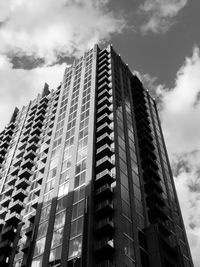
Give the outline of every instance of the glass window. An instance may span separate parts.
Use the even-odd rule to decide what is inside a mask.
[[[83,214],[84,210],[84,201],[82,201],[78,203],[73,206],[72,216],[72,220],[76,219],[76,218],[81,216]]]
[[[69,184],[69,182],[68,182],[64,184],[60,186],[59,185],[58,197],[61,197],[68,194]]]
[[[44,222],[39,225],[37,237],[39,239],[41,237],[46,235],[48,226],[48,221],[46,221]]]
[[[34,256],[36,256],[43,253],[44,252],[45,244],[46,237],[44,237],[36,241],[35,249],[34,252]]]
[[[84,199],[85,195],[85,186],[83,186],[78,189],[74,191],[74,198],[73,203],[79,202],[80,200]]]
[[[40,221],[42,221],[48,219],[50,214],[51,205],[48,206],[42,209],[41,214]]]
[[[127,176],[127,166],[125,162],[121,159],[119,159],[120,167],[120,168]]]
[[[124,201],[122,199],[122,210],[123,214],[127,216],[129,218],[131,218],[130,206]]]
[[[34,259],[33,260],[31,266],[32,267],[42,267],[42,258],[44,257],[41,256],[39,257],[38,257]]]
[[[82,217],[78,219],[77,220],[72,222],[71,225],[71,231],[70,238],[72,238],[82,233],[83,227],[83,217]]]
[[[122,199],[126,201],[128,203],[130,203],[129,192],[125,187],[121,185],[121,195]]]
[[[68,258],[79,257],[80,257],[82,248],[82,236],[78,236],[80,237],[75,238],[72,240],[70,240],[69,247],[69,249]]]
[[[62,198],[58,200],[57,199],[57,203],[56,212],[58,212],[66,208],[66,200],[64,197]]]
[[[58,230],[53,232],[52,242],[51,244],[51,248],[53,248],[62,243],[63,233],[63,231],[64,227],[63,227],[59,229]]]
[[[74,188],[75,188],[85,183],[85,180],[86,172],[82,172],[82,173],[76,176],[75,177]]]
[[[69,175],[70,169],[67,170],[61,174],[60,178],[60,182],[59,183],[61,184],[68,180],[69,179]]]
[[[133,244],[133,240],[128,238],[128,237],[124,235],[124,240],[125,244],[124,249],[125,255],[133,259],[135,258],[135,256]]]
[[[60,262],[61,258],[62,246],[60,246],[50,251],[49,262],[51,265],[49,266],[54,266],[51,264],[56,264]]]
[[[64,211],[62,212],[61,212],[55,216],[54,229],[55,230],[63,226],[64,226],[65,220],[65,211]]]

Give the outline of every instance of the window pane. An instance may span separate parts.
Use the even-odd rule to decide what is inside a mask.
[[[31,266],[32,267],[42,267],[42,256],[38,257],[34,259],[33,260]]]
[[[64,228],[63,227],[58,230],[53,232],[52,242],[51,246],[52,248],[62,243],[63,231]]]
[[[72,240],[70,240],[69,247],[69,251],[68,258],[79,257],[81,255],[82,245],[82,236],[80,236]]]
[[[63,226],[64,226],[65,220],[65,212],[60,212],[62,213],[57,214],[55,218],[54,229],[54,230],[59,228]]]
[[[35,246],[34,255],[35,256],[43,253],[44,251],[46,237],[44,237],[38,240],[37,241]]]

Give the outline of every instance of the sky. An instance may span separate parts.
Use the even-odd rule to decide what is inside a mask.
[[[171,163],[175,182],[195,267],[200,267],[198,256],[200,245],[200,112],[200,36],[199,32],[200,18],[199,14],[200,6],[200,1],[183,0],[50,0],[0,0],[0,132],[8,122],[16,105],[20,108],[28,103],[30,99],[34,99],[41,91],[45,82],[49,84],[51,88],[56,88],[61,82],[65,67],[71,64],[73,58],[81,56],[84,51],[93,47],[96,42],[103,48],[111,43],[132,71],[136,72],[146,86],[158,100],[161,121]]]

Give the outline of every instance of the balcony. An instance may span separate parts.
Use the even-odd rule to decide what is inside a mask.
[[[150,122],[147,118],[141,117],[143,118],[137,118],[136,122],[137,126],[137,128],[148,127],[150,127]]]
[[[133,93],[134,97],[145,97],[144,92],[144,91],[139,84],[139,86],[137,86],[135,84],[135,90],[133,90]]]
[[[105,144],[111,145],[112,144],[114,140],[114,136],[110,134],[106,133],[103,134],[97,138],[97,148],[98,148]]]
[[[111,62],[111,60],[107,57],[105,57],[101,59],[98,63],[98,69],[100,69],[102,65],[106,64],[104,63],[110,64]]]
[[[102,202],[95,206],[95,213],[98,218],[101,218],[110,216],[114,210],[113,206],[113,202],[108,200],[106,200]]]
[[[24,177],[28,179],[33,173],[33,171],[32,171],[28,168],[26,167],[25,169],[21,169],[18,175],[18,177],[23,178],[24,178]]]
[[[5,159],[3,155],[0,154],[0,162],[1,164],[4,160]]]
[[[23,201],[26,196],[28,195],[27,191],[26,191],[21,188],[19,189],[15,189],[13,192],[12,196],[14,200],[20,199],[19,200]]]
[[[39,116],[38,114],[36,118],[35,116],[35,122],[39,121],[43,121],[45,117],[45,115],[40,113]]]
[[[24,127],[26,135],[28,133],[31,127],[32,123],[32,121],[30,120],[28,121],[27,121]],[[26,130],[27,130],[27,131],[26,132]]]
[[[25,152],[24,157],[25,160],[29,159],[33,160],[37,155],[38,154],[34,151],[32,150],[28,150],[30,151]]]
[[[112,89],[108,87],[109,88],[106,88],[99,92],[97,97],[98,97],[99,100],[105,97],[109,97],[108,98],[112,96]]]
[[[43,108],[45,108],[46,109],[48,105],[48,99],[47,101],[45,100],[39,103],[41,104],[38,105],[38,109]]]
[[[6,134],[4,134],[2,140],[5,141],[10,142],[11,138],[12,140],[12,135]]]
[[[162,238],[160,235],[160,244],[164,252],[171,256],[172,257],[176,259],[177,255],[178,255],[178,251],[177,247],[176,247],[171,244],[170,243],[166,238]]]
[[[113,120],[113,115],[111,114],[109,115],[106,113],[97,118],[97,127],[99,127],[103,125],[103,124],[107,122],[109,125]]]
[[[96,150],[96,159],[102,158],[102,157],[106,156],[106,155],[110,157],[111,156],[114,154],[114,148],[113,148],[107,144],[106,144],[102,146]]]
[[[32,142],[28,144],[26,148],[27,151],[31,151],[29,150],[36,151],[37,149],[37,144],[34,142]]]
[[[96,170],[97,174],[100,170],[107,169],[111,169],[113,168],[115,164],[114,160],[110,159],[110,157],[106,156],[104,156],[104,157],[100,159],[97,161],[96,162]]]
[[[149,168],[144,171],[143,172],[143,177],[145,181],[148,181],[152,179],[158,182],[161,180],[157,171],[152,168]]]
[[[18,145],[18,150],[22,150],[21,151],[25,149],[26,145],[26,142],[22,142],[20,141]]]
[[[5,155],[7,151],[8,150],[2,147],[1,149],[0,147],[0,153],[2,156],[6,156]]]
[[[146,198],[147,204],[147,206],[151,207],[155,205],[155,203],[162,207],[165,205],[165,202],[162,196],[161,195],[156,192],[158,191],[152,190],[151,193],[148,194]]]
[[[2,206],[0,210],[0,218],[4,218],[8,211],[8,209],[9,208],[5,207]]]
[[[33,135],[31,136],[36,135],[40,135],[41,131],[41,127],[38,126],[34,128],[33,127],[30,133],[30,135]],[[34,125],[38,123],[37,121]]]
[[[1,234],[4,239],[14,240],[14,238],[16,234],[17,230],[14,226],[10,225],[11,226],[7,226],[3,228]]]
[[[21,159],[24,153],[25,149],[21,150],[18,150],[16,154],[16,158],[20,159],[20,157]]]
[[[8,267],[8,262],[9,258],[5,255],[0,255],[0,266],[3,267]]]
[[[97,110],[97,116],[100,117],[105,114],[109,115],[108,116],[112,113],[113,109],[113,107],[106,104],[104,105],[100,108]],[[98,122],[98,119],[97,120]]]
[[[32,223],[34,223],[35,218],[36,214],[36,210],[33,210],[29,216],[28,215],[28,220]]]
[[[145,142],[147,143],[140,143],[140,153],[145,155],[154,151],[155,149],[155,147],[152,142],[147,142],[149,143]]]
[[[13,246],[13,243],[9,240],[4,240],[6,241],[1,241],[0,244],[0,252],[1,256],[2,254],[9,255],[10,252]]]
[[[2,141],[0,145],[0,148],[5,148],[6,150],[9,146],[9,142],[7,141]]]
[[[111,184],[105,184],[103,185],[97,189],[96,188],[95,195],[95,200],[99,202],[100,201],[104,201],[102,200],[108,199],[110,200],[112,198],[113,194],[113,190],[111,186],[109,185]]]
[[[158,222],[158,229],[161,234],[166,237],[167,237],[172,234],[172,233],[168,226],[166,225],[164,225],[166,224],[162,222]]]
[[[145,187],[145,191],[148,195],[152,190],[154,190],[158,193],[162,193],[163,191],[161,186],[160,183],[155,180],[156,179],[149,178],[146,182],[144,186]]]
[[[109,83],[106,82],[102,83],[102,84],[98,86],[98,94],[105,89],[110,90],[111,88],[111,83],[107,84]]]
[[[25,206],[22,201],[18,200],[10,202],[9,208],[11,212],[17,211],[16,212],[20,213],[21,211]]]
[[[95,184],[96,186],[100,186],[106,184],[110,184],[114,182],[115,180],[115,176],[110,170],[106,169],[103,171],[102,171],[96,175]]]
[[[111,237],[114,231],[114,225],[113,220],[108,219],[110,218],[105,218],[105,219],[98,221],[95,225],[95,230],[94,228],[95,233],[97,236],[101,236],[101,238],[107,236]]]
[[[108,59],[109,58],[109,54],[107,50],[104,50],[100,52],[99,55],[98,59],[99,61],[106,57]]]
[[[100,136],[105,133],[105,132],[109,134],[112,133],[112,132],[114,128],[114,127],[113,123],[105,122],[102,124],[98,127],[97,126],[96,133],[97,131],[97,136]]]
[[[114,243],[113,239],[105,238],[107,239],[104,239],[96,243],[94,249],[95,256],[100,260],[102,261],[103,260],[107,258],[109,258],[113,256],[114,252]]]
[[[32,129],[38,128],[38,126],[40,130],[41,129],[43,125],[43,124],[40,120],[33,123],[35,124],[32,125]]]
[[[162,208],[163,207],[161,207],[155,203],[153,207],[150,208],[148,212],[149,216],[149,219],[151,223],[156,223],[160,220],[165,221],[169,219],[169,218],[165,212]]]
[[[111,69],[111,65],[109,64],[107,63],[109,62],[104,62],[104,64],[103,64],[99,67],[98,68],[98,72],[100,72],[105,69],[107,71],[109,71]]]
[[[9,174],[8,179],[7,181],[6,181],[8,185],[12,186],[13,185],[14,185],[16,180],[16,176],[10,176]]]
[[[98,99],[97,105],[98,109],[102,107],[103,105],[107,104],[108,106],[113,103],[113,98],[111,95],[110,97],[104,96],[104,97],[99,100]]]
[[[43,96],[39,103],[40,106],[42,103],[48,103],[48,101],[49,101],[47,96]],[[59,94],[59,91],[58,92]]]
[[[30,238],[27,237],[27,239],[25,243],[23,244],[22,245],[21,251],[25,253],[26,254],[27,253],[29,248],[31,244]]]
[[[157,162],[148,155],[146,155],[146,156],[142,158],[142,168],[145,170],[151,167],[152,168],[155,170],[158,170],[158,167]]]
[[[28,168],[30,170],[34,165],[34,161],[33,161],[30,159],[26,159],[26,160],[22,162],[21,167],[21,168],[26,169]],[[20,173],[22,172],[21,170]]]
[[[138,135],[139,139],[139,144],[142,145],[148,144],[152,142],[153,140],[153,138],[150,133],[143,133],[142,135]]]
[[[11,199],[11,196],[5,196],[4,199],[3,198],[0,202],[0,205],[3,207],[7,207]]]
[[[7,196],[10,196],[11,195],[13,190],[14,190],[14,185],[10,186],[8,185],[7,184],[6,189],[1,193]]]
[[[9,225],[13,225],[17,226],[19,222],[21,222],[22,217],[21,216],[21,215],[16,212],[11,212],[13,213],[8,213],[5,218],[6,223]]]
[[[109,77],[111,75],[111,71],[109,70],[104,69],[100,71],[98,71],[98,78],[99,80],[105,76]]]
[[[28,141],[28,142],[32,143],[33,142],[38,143],[40,139],[40,136],[37,134],[33,134],[35,135],[30,135]]]
[[[38,197],[37,197],[31,202],[31,206],[36,210],[38,205]]]
[[[18,179],[15,185],[16,188],[19,189],[21,189],[19,188],[26,189],[29,185],[30,187],[31,182],[25,178],[21,178],[23,179]]]
[[[29,237],[31,237],[33,232],[33,225],[30,221],[30,225],[25,229],[25,235]]]

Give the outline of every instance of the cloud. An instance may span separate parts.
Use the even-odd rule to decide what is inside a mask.
[[[174,21],[174,17],[178,14],[180,10],[184,8],[187,3],[187,0],[147,0],[143,3],[145,4],[140,5],[139,11],[146,16],[147,16],[148,20],[141,26],[141,31],[144,33],[148,33],[146,32],[150,31],[154,33],[163,33],[169,30],[169,28],[173,25]]]
[[[199,265],[200,230],[200,145],[200,125],[199,121],[200,113],[200,104],[199,100],[200,90],[200,52],[199,47],[195,46],[191,57],[187,57],[184,63],[177,73],[174,85],[174,88],[167,88],[163,85],[159,85],[156,90],[158,96],[162,99],[162,103],[160,106],[160,113],[164,135],[171,161],[177,190],[185,224],[191,249],[195,264],[196,267],[200,266]]]
[[[12,57],[16,55],[20,56],[24,55],[33,56],[36,58],[44,58],[46,63],[50,64],[56,61],[57,56],[67,56],[80,55],[84,51],[90,48],[94,43],[103,42],[109,39],[112,33],[120,33],[126,24],[123,18],[119,15],[114,14],[107,9],[108,0],[33,0],[2,0],[0,6],[0,20],[1,24],[0,29],[0,53]]]
[[[0,102],[0,114],[5,114],[1,117],[0,128],[0,132],[7,123],[8,123],[12,113],[17,105],[20,109],[23,105],[27,105],[29,103],[30,99],[34,99],[37,95],[37,93],[42,91],[45,81],[50,85],[50,89],[55,88],[59,85],[62,80],[63,75],[66,64],[56,65],[49,67],[39,67],[31,70],[19,69],[13,69],[13,65],[6,56],[0,55],[0,75],[1,79]]]

